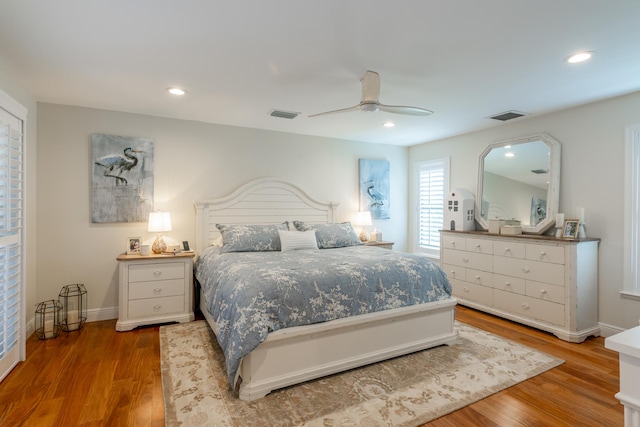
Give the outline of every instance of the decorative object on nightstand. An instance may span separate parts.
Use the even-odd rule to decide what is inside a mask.
[[[53,300],[49,300],[38,303],[35,313],[35,332],[37,337],[42,340],[56,338],[59,333],[59,315],[61,308],[60,302]]]
[[[153,212],[149,214],[148,231],[151,232],[157,232],[158,235],[152,246],[152,250],[155,254],[159,254],[167,250],[167,246],[162,237],[162,232],[168,231],[172,230],[171,218],[169,212]]]
[[[372,225],[372,220],[370,211],[358,211],[356,217],[356,225],[361,226],[362,228],[359,237],[362,242],[366,242],[368,240],[367,236],[366,227]]]
[[[586,238],[585,219],[585,209],[581,207],[577,207],[579,208],[576,208],[575,216],[579,221],[577,238]]]
[[[363,243],[367,246],[373,246],[391,250],[394,244],[394,242],[379,241],[374,241],[370,240],[370,241]]]
[[[375,242],[382,241],[382,233],[375,228],[374,227],[374,231],[371,233],[370,234],[369,240]]]
[[[194,252],[177,252],[170,255],[163,255],[151,254],[147,256],[122,254],[117,257],[119,264],[119,314],[116,326],[116,331],[128,331],[143,325],[172,322],[188,322],[194,320],[193,305],[193,264]]]
[[[60,327],[63,331],[73,331],[81,329],[87,318],[87,290],[83,284],[64,285],[59,294],[58,300],[61,306]]]

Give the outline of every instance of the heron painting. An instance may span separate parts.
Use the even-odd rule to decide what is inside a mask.
[[[154,145],[152,140],[144,138],[127,137],[95,133],[91,135],[92,161],[92,223],[138,222],[146,222],[149,214],[153,209],[153,187]]]
[[[370,211],[372,219],[390,219],[389,198],[390,192],[390,162],[385,160],[375,160],[359,159],[360,199],[360,211]]]

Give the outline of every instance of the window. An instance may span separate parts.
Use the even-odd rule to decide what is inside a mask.
[[[17,363],[25,358],[24,294],[23,271],[24,267],[23,224],[24,153],[23,140],[24,119],[26,115],[25,109],[0,91],[0,380],[2,380]]]
[[[624,280],[622,293],[628,296],[640,298],[640,268],[639,264],[640,230],[640,125],[627,127],[626,131],[625,154],[625,192],[624,229],[625,233],[624,250]]]
[[[444,202],[445,196],[448,192],[449,180],[449,157],[436,160],[418,163],[416,169],[417,191],[417,204],[418,208],[417,219],[417,252],[426,254],[427,256],[439,258],[440,254],[440,231],[443,227],[444,211]]]

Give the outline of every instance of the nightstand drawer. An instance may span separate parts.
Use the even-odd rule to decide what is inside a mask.
[[[152,281],[176,279],[184,279],[184,262],[166,262],[164,263],[145,264],[135,265],[130,265],[128,270],[129,282],[137,282]]]
[[[129,300],[164,297],[182,295],[184,295],[184,279],[176,279],[172,280],[166,280],[151,282],[132,283],[129,288]]]
[[[178,296],[133,300],[128,302],[129,313],[131,318],[140,317],[156,316],[173,313],[178,313],[184,311],[184,295]]]

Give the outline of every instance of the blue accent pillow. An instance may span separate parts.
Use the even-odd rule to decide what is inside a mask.
[[[307,224],[301,221],[293,221],[295,228],[300,231],[304,231],[315,230],[319,248],[324,249],[345,247],[359,245],[363,244],[360,240],[357,234],[353,228],[350,222],[337,223],[331,224]]]
[[[250,252],[277,251],[281,251],[281,244],[278,230],[288,230],[288,221],[281,224],[271,225],[243,225],[235,224],[231,225],[215,224],[222,236],[222,246],[219,253],[238,252]]]

